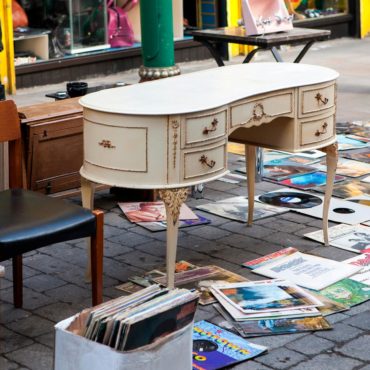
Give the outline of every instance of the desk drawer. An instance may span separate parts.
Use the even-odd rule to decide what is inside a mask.
[[[328,139],[335,135],[334,115],[328,117],[316,120],[307,121],[305,122],[301,122],[300,131],[300,145],[306,145],[316,143],[327,140]]]
[[[131,172],[148,172],[148,128],[144,127],[128,127],[103,125],[84,119],[84,160],[89,163],[102,167],[115,170]]]
[[[221,109],[210,111],[204,113],[193,115],[186,116],[183,122],[183,127],[182,132],[184,133],[183,138],[182,147],[185,147],[195,145],[199,143],[203,144],[209,141],[222,138],[226,136],[227,118],[227,108],[220,110]]]
[[[188,180],[193,179],[198,177],[200,178],[204,177],[208,175],[214,175],[218,172],[224,171],[226,168],[226,141],[222,141],[216,145],[205,147],[200,149],[183,151],[183,180]]]
[[[300,117],[310,114],[316,113],[320,113],[327,109],[332,108],[335,104],[335,84],[331,84],[329,85],[319,85],[315,87],[307,87],[301,88],[299,93],[300,97]]]
[[[231,126],[232,127],[243,125],[247,127],[259,125],[265,122],[269,122],[274,118],[278,116],[287,116],[289,117],[293,115],[293,92],[288,92],[271,96],[266,96],[259,99],[250,100],[235,104],[231,108],[230,118]]]

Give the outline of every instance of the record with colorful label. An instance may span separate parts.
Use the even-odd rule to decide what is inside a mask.
[[[299,192],[294,192],[288,191],[290,192],[279,191],[281,192],[272,192],[261,195],[258,199],[262,202],[276,206],[290,208],[294,209],[311,208],[319,205],[323,202],[320,198],[311,194]]]

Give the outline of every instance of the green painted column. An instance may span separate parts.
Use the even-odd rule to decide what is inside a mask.
[[[174,54],[172,0],[141,0],[140,5],[142,49],[143,66],[140,67],[139,74],[143,81],[168,77],[180,74],[179,68],[175,65]]]

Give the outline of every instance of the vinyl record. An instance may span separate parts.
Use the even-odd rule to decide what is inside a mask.
[[[311,208],[319,205],[323,202],[320,198],[310,194],[297,192],[272,192],[261,195],[258,199],[263,202],[271,205],[289,208],[296,209]]]
[[[193,350],[197,352],[213,352],[217,350],[218,349],[218,345],[210,340],[203,339],[201,340],[194,340],[193,343]]]

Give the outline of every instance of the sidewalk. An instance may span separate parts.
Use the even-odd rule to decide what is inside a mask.
[[[90,286],[84,282],[84,270],[86,263],[85,240],[76,240],[51,247],[45,247],[24,256],[24,309],[15,309],[12,304],[12,290],[11,261],[6,261],[6,276],[0,280],[0,370],[51,370],[53,365],[54,324],[91,305]],[[321,228],[321,220],[291,212],[254,222],[253,227],[206,213],[198,212],[212,221],[209,225],[183,229],[179,231],[177,260],[184,259],[197,265],[214,264],[254,280],[259,277],[242,267],[241,263],[289,246],[297,247],[300,251],[341,261],[356,255],[351,252],[326,246],[304,238],[304,234]],[[251,338],[251,342],[267,346],[269,350],[267,354],[233,367],[233,369],[262,370],[370,370],[370,301],[344,312],[328,316],[328,320],[333,326],[333,330],[319,332]],[[130,277],[165,265],[165,232],[152,233],[126,220],[117,206],[118,199],[107,191],[101,191],[95,198],[95,206],[105,211],[104,299],[109,299],[122,295],[115,287]],[[337,122],[370,121],[370,38],[362,40],[348,39],[334,40],[314,45],[303,60],[304,63],[318,64],[339,70]],[[246,195],[246,181],[236,184],[215,181],[206,184],[203,199],[188,198],[187,204],[191,207],[237,195]],[[65,84],[19,90],[13,97],[19,106],[50,101],[44,94],[65,89]],[[88,80],[90,86],[121,81],[134,84],[139,79],[136,70],[105,77],[101,76]],[[206,68],[216,67],[216,63],[211,59],[204,61],[179,64],[183,73]],[[195,320],[207,319],[217,323],[220,318],[212,306],[199,306]],[[256,194],[278,189],[282,187],[265,181],[256,184]],[[240,166],[240,156],[229,154],[229,167],[231,171]],[[282,55],[289,61],[296,53],[296,48],[282,49]],[[256,62],[273,61],[268,53],[258,57]],[[237,57],[231,63],[240,63],[241,58]],[[79,202],[79,196],[72,200]]]

